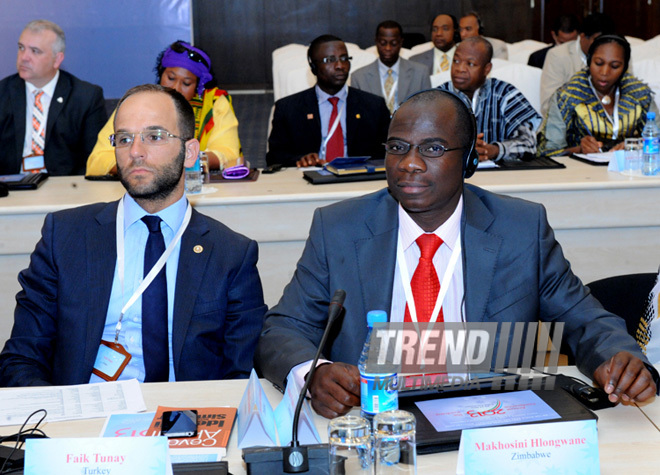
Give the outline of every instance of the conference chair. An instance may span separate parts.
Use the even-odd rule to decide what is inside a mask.
[[[657,273],[640,273],[615,276],[595,281],[587,284],[592,294],[603,306],[606,310],[617,315],[625,320],[628,333],[634,337],[647,304],[647,300],[657,277]],[[561,353],[567,355],[569,364],[575,364],[575,359],[567,345],[562,343]]]
[[[529,39],[513,43],[507,45],[508,53],[508,61],[516,63],[527,64],[531,54],[541,49],[546,48],[549,44],[534,40]]]

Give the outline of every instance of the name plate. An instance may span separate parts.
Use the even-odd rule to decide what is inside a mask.
[[[173,473],[168,451],[168,441],[166,437],[140,437],[138,438],[76,438],[30,439],[26,440],[25,464],[24,475],[38,475],[48,473],[67,473],[85,475],[127,475],[138,474],[169,475]]]
[[[510,426],[463,430],[459,450],[457,474],[472,473],[502,474],[523,473],[578,473],[586,475],[596,475],[600,473],[596,420],[576,421]]]

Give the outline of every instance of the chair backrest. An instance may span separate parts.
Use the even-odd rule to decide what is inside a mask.
[[[540,90],[540,83],[542,71],[541,69],[518,63],[507,62],[507,64],[499,67],[494,66],[490,74],[493,77],[509,83],[516,87],[525,97],[539,114],[541,109]]]
[[[635,336],[638,327],[646,306],[648,297],[654,285],[657,275],[656,273],[641,273],[616,276],[592,282],[587,285],[591,291],[592,295],[601,303],[606,310],[625,319],[628,333]]]
[[[624,319],[628,333],[634,337],[644,312],[648,297],[655,283],[657,273],[641,273],[635,274],[621,275],[602,279],[586,284],[592,294],[606,310]],[[575,365],[575,357],[563,338],[561,346],[560,353],[567,356],[569,365]]]
[[[507,45],[508,53],[508,60],[517,63],[527,64],[530,55],[536,51],[549,46],[549,44],[544,43],[534,40],[529,40],[529,39]]]

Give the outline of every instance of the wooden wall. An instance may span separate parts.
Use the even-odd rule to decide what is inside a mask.
[[[483,19],[486,35],[513,42],[531,38],[541,40],[548,37],[547,28],[558,11],[583,12],[597,11],[601,2],[605,12],[619,20],[625,13],[627,26],[622,33],[647,39],[660,32],[660,0],[656,0],[647,8],[647,0],[626,0],[624,9],[621,0],[440,0],[209,0],[193,0],[193,26],[195,43],[210,54],[219,83],[225,88],[268,88],[272,85],[271,54],[274,49],[290,43],[308,44],[316,36],[326,33],[334,34],[363,48],[372,46],[375,27],[382,20],[393,19],[401,23],[405,32],[420,32],[430,39],[430,22],[438,13],[450,13],[458,17],[472,10],[478,11]]]

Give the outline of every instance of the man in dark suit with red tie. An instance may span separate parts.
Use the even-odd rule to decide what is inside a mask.
[[[318,78],[315,87],[281,99],[276,103],[268,145],[267,163],[288,166],[307,166],[320,165],[340,156],[369,156],[373,158],[382,158],[384,154],[383,143],[386,138],[390,115],[383,98],[345,85],[350,71],[350,58],[343,40],[331,35],[323,35],[313,40],[308,50],[308,61],[313,74]]]
[[[541,205],[489,192],[463,181],[473,173],[479,158],[475,152],[476,124],[469,109],[457,95],[441,90],[428,90],[411,97],[394,113],[386,146],[387,189],[318,209],[314,216],[310,235],[294,275],[279,303],[268,312],[255,355],[255,367],[276,384],[283,386],[290,373],[300,382],[307,373],[327,323],[328,305],[336,289],[346,289],[345,314],[335,324],[309,388],[315,410],[330,419],[360,404],[360,377],[357,364],[367,331],[366,315],[369,310],[386,310],[392,323],[406,322],[414,307],[416,321],[495,323],[502,322],[564,322],[564,338],[576,358],[578,368],[604,388],[613,402],[643,401],[655,395],[657,372],[649,364],[622,319],[604,310],[571,270],[547,220],[545,210]],[[439,280],[429,290],[416,283],[418,271],[427,273],[426,281]],[[495,345],[511,346],[511,338],[498,336]],[[427,297],[436,306],[420,304]]]

